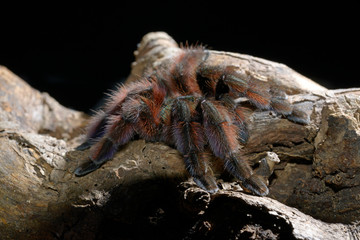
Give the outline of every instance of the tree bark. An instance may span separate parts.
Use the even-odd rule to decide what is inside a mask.
[[[213,166],[221,187],[220,193],[212,195],[196,187],[188,178],[182,159],[177,151],[161,143],[148,143],[143,140],[133,141],[121,148],[113,159],[94,172],[78,179],[73,173],[74,169],[87,159],[87,152],[73,150],[82,140],[82,129],[86,124],[88,118],[85,114],[63,107],[47,94],[34,89],[4,67],[0,68],[0,239],[114,239],[138,239],[151,236],[160,239],[192,239],[203,238],[216,239],[220,236],[225,239],[235,239],[247,237],[251,239],[359,239],[360,191],[360,88],[328,90],[284,65],[242,54],[215,51],[211,51],[206,65],[231,65],[271,83],[274,87],[287,93],[295,108],[294,115],[300,115],[310,123],[306,125],[297,124],[269,111],[255,111],[249,120],[250,137],[244,148],[244,158],[255,166],[259,165],[257,172],[268,178],[270,191],[269,197],[258,197],[243,193],[239,184],[224,173],[218,162],[214,161]],[[146,72],[150,72],[164,61],[175,56],[179,50],[177,43],[164,32],[146,34],[135,53],[136,60],[132,65],[132,71],[127,81],[132,81]],[[271,161],[279,157],[280,163],[274,165]]]

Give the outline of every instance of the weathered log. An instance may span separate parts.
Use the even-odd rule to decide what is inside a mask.
[[[270,197],[256,197],[242,193],[238,184],[222,173],[222,169],[215,161],[213,165],[217,175],[231,182],[218,181],[222,189],[219,194],[211,195],[187,182],[180,183],[188,178],[182,159],[177,151],[161,143],[148,143],[142,140],[133,141],[120,149],[115,158],[96,171],[82,178],[75,177],[73,171],[79,164],[87,159],[87,153],[72,150],[82,140],[81,131],[88,117],[82,113],[63,107],[45,93],[39,93],[4,67],[0,67],[0,235],[2,239],[105,239],[116,236],[120,239],[135,239],[151,235],[159,238],[186,239],[205,237],[215,238],[221,234],[231,239],[242,236],[260,236],[268,234],[268,239],[359,239],[359,226],[355,222],[360,219],[360,89],[328,90],[281,64],[242,54],[211,51],[207,60],[208,65],[229,64],[270,82],[273,86],[286,92],[297,109],[294,113],[310,120],[308,125],[297,124],[269,111],[255,111],[249,120],[250,138],[244,147],[245,159],[256,164],[270,152],[279,156],[281,162],[274,166],[274,173],[269,177]],[[135,54],[136,58],[128,81],[133,81],[138,76],[150,71],[167,59],[173,57],[179,50],[176,42],[165,33],[150,33],[144,37]],[[261,164],[258,174],[270,175],[271,171],[265,173]],[[142,231],[135,230],[140,226]]]

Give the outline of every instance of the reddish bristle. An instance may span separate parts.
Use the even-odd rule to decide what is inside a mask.
[[[257,92],[251,91],[253,90],[248,90],[246,93],[247,98],[258,107],[264,109],[265,109],[269,108],[270,104],[270,99],[266,96],[265,95]]]

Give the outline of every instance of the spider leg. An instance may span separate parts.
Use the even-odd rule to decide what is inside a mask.
[[[104,163],[108,160],[112,158],[117,149],[119,145],[123,145],[130,141],[134,135],[134,131],[133,124],[127,122],[123,120],[122,116],[118,115],[113,115],[110,120],[111,124],[106,127],[107,134],[92,146],[90,150],[90,155],[89,157],[91,161],[85,163],[79,167],[75,171],[75,176],[83,176],[97,169]]]
[[[249,74],[242,73],[237,71],[234,66],[209,66],[202,64],[197,72],[198,79],[201,79],[209,85],[213,85],[211,88],[215,91],[211,94],[218,100],[224,94],[231,94],[234,99],[238,97],[245,97],[255,106],[260,109],[267,110],[271,109],[283,115],[289,115],[292,111],[292,106],[288,101],[285,93],[273,90],[267,81],[257,78]]]
[[[279,114],[283,115],[288,119],[296,123],[304,124],[308,124],[309,120],[306,114],[301,113],[307,109],[296,108],[289,102],[287,94],[275,88],[272,88],[268,82],[263,81],[251,76],[245,76],[235,72],[236,71],[225,70],[224,74],[218,82],[216,91],[219,89],[218,86],[224,84],[229,87],[228,91],[231,92],[231,91],[236,92],[242,96],[246,97],[249,101],[259,109],[268,110],[273,110]]]
[[[225,162],[225,167],[232,175],[241,180],[244,187],[250,190],[254,193],[262,196],[268,194],[268,188],[259,176],[253,174],[253,171],[247,162],[238,159],[240,146],[237,139],[238,135],[238,127],[233,122],[233,118],[232,113],[217,101],[202,100],[201,107],[203,111],[203,125],[205,134],[208,140],[209,145],[214,155],[224,160]]]
[[[219,102],[221,102],[223,106],[225,106],[232,114],[234,118],[233,124],[234,123],[238,128],[238,139],[241,143],[245,143],[248,140],[249,136],[248,130],[247,128],[248,124],[247,122],[251,114],[252,113],[250,109],[246,107],[244,107],[236,103],[234,99],[228,94],[224,94],[219,98]]]
[[[98,111],[92,118],[87,128],[87,132],[85,141],[80,145],[75,148],[78,152],[79,151],[85,150],[89,148],[94,144],[94,140],[100,138],[104,135],[104,130],[106,123],[106,117],[109,115],[102,111]]]
[[[162,102],[164,101],[165,93],[164,89],[158,86],[156,81],[147,81],[147,80],[138,86],[147,86],[142,88],[142,91],[131,94],[122,101],[121,101],[119,105],[114,105],[111,112],[112,114],[105,118],[106,123],[103,136],[99,139],[91,146],[89,159],[90,158],[91,162],[86,163],[75,170],[75,174],[78,176],[83,176],[95,170],[108,160],[112,158],[118,147],[125,144],[131,140],[136,133],[145,139],[155,139],[160,121],[159,112],[160,111]],[[148,87],[148,82],[152,85]]]
[[[90,139],[86,139],[83,143],[76,147],[75,148],[76,151],[81,151],[85,150],[89,148],[93,145],[92,141]]]
[[[198,101],[188,101],[180,98],[179,96],[174,102],[172,106],[172,111],[171,115],[173,127],[173,135],[175,142],[176,149],[183,155],[186,167],[192,177],[198,186],[211,193],[218,191],[217,185],[211,169],[207,160],[208,156],[204,151],[204,147],[206,142],[200,120],[200,114],[197,112],[196,107],[198,105]]]
[[[108,118],[117,113],[121,110],[123,104],[128,97],[147,91],[152,88],[153,83],[151,79],[142,79],[142,80],[132,83],[119,86],[108,94],[109,97],[103,109],[96,112],[96,113],[91,119],[86,130],[86,138],[84,142],[75,149],[78,150],[84,150],[89,148],[98,141],[97,140],[104,136],[106,132],[106,127]]]

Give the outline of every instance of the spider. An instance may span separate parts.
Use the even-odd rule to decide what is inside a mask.
[[[176,148],[183,156],[186,168],[198,186],[212,194],[219,190],[212,171],[209,165],[209,152],[222,161],[225,169],[241,182],[242,186],[257,195],[263,196],[268,194],[269,190],[261,177],[255,174],[249,164],[241,158],[241,144],[248,140],[247,121],[249,114],[249,108],[236,101],[239,97],[245,98],[254,106],[262,110],[273,110],[278,113],[286,116],[291,114],[293,108],[283,93],[275,93],[267,83],[247,73],[239,71],[233,66],[209,66],[204,62],[210,54],[204,47],[188,47],[182,49],[179,55],[163,64],[150,74],[140,77],[135,82],[124,84],[111,94],[109,100],[104,106],[92,119],[87,128],[86,140],[76,150],[83,150],[90,147],[89,161],[75,170],[75,176],[83,176],[97,169],[104,163],[112,158],[118,147],[125,144],[137,136],[148,141],[160,141]]]

